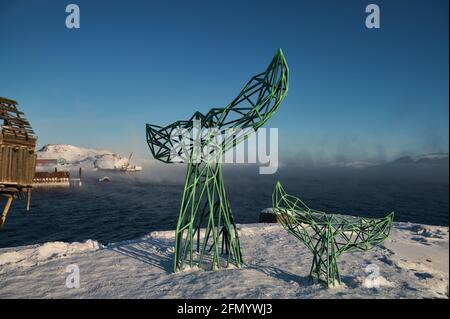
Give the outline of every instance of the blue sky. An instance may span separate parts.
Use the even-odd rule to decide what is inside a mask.
[[[207,112],[208,108],[225,106],[236,95],[251,76],[264,70],[279,46],[283,49],[291,71],[289,95],[267,126],[279,128],[281,160],[291,158],[300,160],[345,157],[352,160],[390,158],[401,155],[442,151],[448,152],[449,137],[448,62],[448,1],[201,1],[197,0],[163,1],[77,1],[19,1],[1,0],[0,5],[0,95],[17,100],[39,136],[39,145],[50,143],[66,143],[89,147],[106,148],[125,153],[132,151],[150,157],[145,141],[145,123],[164,124],[189,117],[196,110]],[[366,29],[365,24],[365,6],[370,3],[377,3],[381,10],[381,29]],[[81,28],[69,30],[65,26],[65,6],[70,3],[79,4],[81,12]]]

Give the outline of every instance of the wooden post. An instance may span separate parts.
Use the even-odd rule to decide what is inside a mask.
[[[31,196],[31,189],[27,189],[26,200],[27,201],[26,206],[26,210],[29,211]]]
[[[7,194],[8,195],[3,195],[7,197],[7,200],[3,210],[1,219],[0,224],[0,226],[1,228],[4,224],[6,220],[7,215],[10,207],[13,200],[13,195]]]
[[[81,182],[82,169],[80,166],[79,171],[79,178]]]

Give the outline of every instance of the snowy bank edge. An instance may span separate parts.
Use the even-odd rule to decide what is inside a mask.
[[[32,245],[14,247],[0,248],[0,266],[12,265],[25,267],[43,263],[52,259],[70,256],[76,254],[91,252],[102,249],[121,245],[130,244],[144,240],[157,239],[162,239],[169,240],[174,239],[174,230],[165,230],[163,231],[153,231],[140,238],[111,243],[104,245],[95,240],[89,239],[83,242],[64,242],[58,241]],[[275,231],[279,231],[282,226],[280,224],[268,223],[256,223],[252,224],[238,224],[237,226],[240,237],[253,236],[259,233],[266,233]],[[443,228],[448,230],[448,226],[438,226],[406,222],[395,222],[393,227],[400,231],[413,231],[418,233],[431,232],[434,227]]]

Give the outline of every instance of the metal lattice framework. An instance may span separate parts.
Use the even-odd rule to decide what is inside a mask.
[[[339,216],[322,212],[310,208],[299,198],[286,194],[279,181],[275,187],[272,199],[273,210],[278,219],[286,230],[304,243],[313,254],[313,260],[310,272],[311,281],[315,277],[329,286],[341,282],[337,261],[338,257],[343,253],[355,250],[361,250],[365,251],[384,241],[389,235],[394,216],[394,211],[382,218],[365,218],[349,216]]]
[[[279,107],[288,90],[288,66],[280,48],[266,70],[258,75],[253,76],[236,98],[224,108],[213,108],[206,114],[196,112],[188,121],[178,121],[164,127],[156,125],[146,124],[147,143],[154,158],[166,163],[176,162],[180,156],[188,154],[185,160],[188,164],[183,194],[176,231],[175,244],[174,272],[183,268],[187,259],[190,267],[201,265],[205,261],[211,261],[211,269],[223,267],[221,255],[226,254],[226,267],[231,262],[240,267],[242,260],[238,234],[224,186],[221,165],[217,159],[253,133],[267,121]],[[186,143],[186,135],[181,132],[194,130],[197,122],[200,129],[217,129],[213,135],[209,132],[205,135],[189,137]],[[228,129],[232,129],[235,133],[223,139],[221,143],[210,149],[215,134],[225,136]],[[199,158],[199,152],[213,156]]]

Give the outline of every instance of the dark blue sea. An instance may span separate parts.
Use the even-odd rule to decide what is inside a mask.
[[[175,228],[182,193],[184,169],[178,169],[173,179],[152,178],[160,173],[156,169],[148,168],[143,172],[134,174],[114,172],[90,172],[84,174],[82,187],[59,188],[43,188],[32,190],[31,211],[25,212],[25,201],[15,200],[5,225],[0,231],[0,247],[18,246],[53,241],[81,241],[94,238],[103,244],[141,237],[153,230],[171,230]],[[288,193],[301,197],[310,207],[330,212],[371,217],[383,216],[391,211],[395,211],[395,220],[449,226],[449,190],[448,165],[438,167],[398,166],[363,169],[313,169],[290,167],[281,167],[275,175],[259,175],[257,167],[224,167],[225,184],[236,223],[253,223],[258,221],[260,210],[271,206],[271,196],[276,181],[280,180]],[[98,182],[99,177],[110,176],[110,182]]]

